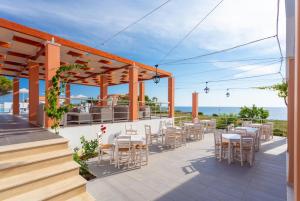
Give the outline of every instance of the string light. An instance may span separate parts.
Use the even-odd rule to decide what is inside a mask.
[[[159,65],[155,65],[156,71],[154,77],[153,75],[153,80],[155,84],[158,84],[160,81],[160,75],[158,73],[158,68],[157,70],[158,66]]]
[[[228,90],[227,88],[226,97],[228,97],[229,99],[230,95],[229,88]]]
[[[206,88],[205,86],[204,90],[206,94],[209,93],[209,89],[210,90],[207,85],[208,85],[208,82],[206,82]]]

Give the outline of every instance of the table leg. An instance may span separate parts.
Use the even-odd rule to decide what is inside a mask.
[[[228,152],[228,164],[232,163],[231,162],[231,142],[229,139]]]

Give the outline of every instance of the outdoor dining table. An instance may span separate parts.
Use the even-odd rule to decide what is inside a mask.
[[[234,142],[240,141],[241,137],[240,134],[229,134],[225,133],[227,134],[222,134],[222,138],[226,140],[227,142],[228,140],[228,153],[229,151],[228,156],[228,164],[232,163],[231,162],[231,144]]]
[[[119,135],[122,136],[130,136],[130,140],[131,144],[135,145],[146,144],[146,140],[145,136],[141,135],[128,135],[124,134],[126,135]],[[121,139],[116,138],[116,140],[115,138],[113,144],[114,146],[116,151],[114,151],[114,154],[113,158],[116,158],[118,153],[118,149],[116,141],[123,142],[121,141],[125,142],[129,141],[128,139],[120,138]],[[135,152],[134,148],[133,148],[133,152]],[[136,146],[132,146],[134,147]]]

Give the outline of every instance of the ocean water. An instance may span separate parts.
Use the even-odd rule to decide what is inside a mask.
[[[198,111],[201,112],[206,115],[219,114],[238,114],[240,110],[240,107],[199,107]],[[265,107],[264,109],[268,110],[269,112],[269,118],[267,119],[278,120],[287,120],[287,108],[281,107]],[[186,106],[176,106],[175,109],[176,110],[183,112],[190,112],[192,111],[192,107]]]

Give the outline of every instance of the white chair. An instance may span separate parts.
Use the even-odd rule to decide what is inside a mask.
[[[252,166],[254,162],[255,146],[254,148],[255,142],[255,141],[253,137],[245,136],[241,135],[240,141],[234,147],[235,150],[234,155],[234,159],[238,161],[240,161],[242,167],[244,164],[244,162],[248,161],[251,167]]]
[[[262,140],[270,140],[270,138],[273,138],[273,123],[266,123],[262,125],[261,134],[261,136],[260,134]]]
[[[226,154],[228,158],[229,156],[229,143],[227,142],[223,142],[222,133],[222,131],[218,131],[218,130],[214,132],[214,140],[215,150],[215,154],[216,160],[217,158],[220,162],[221,160],[226,158]]]
[[[162,135],[157,133],[152,133],[151,126],[149,125],[145,125],[145,135],[149,135],[150,137],[149,145],[150,144],[154,143],[153,142],[154,139],[156,142],[157,143],[159,143],[159,138],[163,136]]]
[[[132,161],[132,150],[131,137],[129,136],[118,136],[116,140],[116,162],[115,166],[119,168],[121,163],[127,163],[129,169],[130,164]]]
[[[125,134],[128,135],[137,135],[137,129],[133,128],[131,124],[129,127],[129,129],[126,125],[125,123]]]
[[[165,145],[170,147],[172,148],[176,148],[176,146],[178,143],[178,134],[176,128],[170,127],[169,126],[166,130],[165,139]]]
[[[146,139],[146,143],[145,144],[141,143],[136,145],[135,148],[135,161],[136,165],[138,162],[140,165],[141,166],[143,162],[144,157],[145,159],[146,166],[148,164],[149,152],[149,146],[151,139],[150,141],[150,136],[151,135],[147,134],[145,136]]]
[[[100,132],[97,133],[98,147],[98,164],[100,164],[103,159],[103,157],[104,153],[108,153],[110,162],[111,165],[112,163],[113,158],[114,160],[114,145],[112,144],[103,144],[102,133]]]

